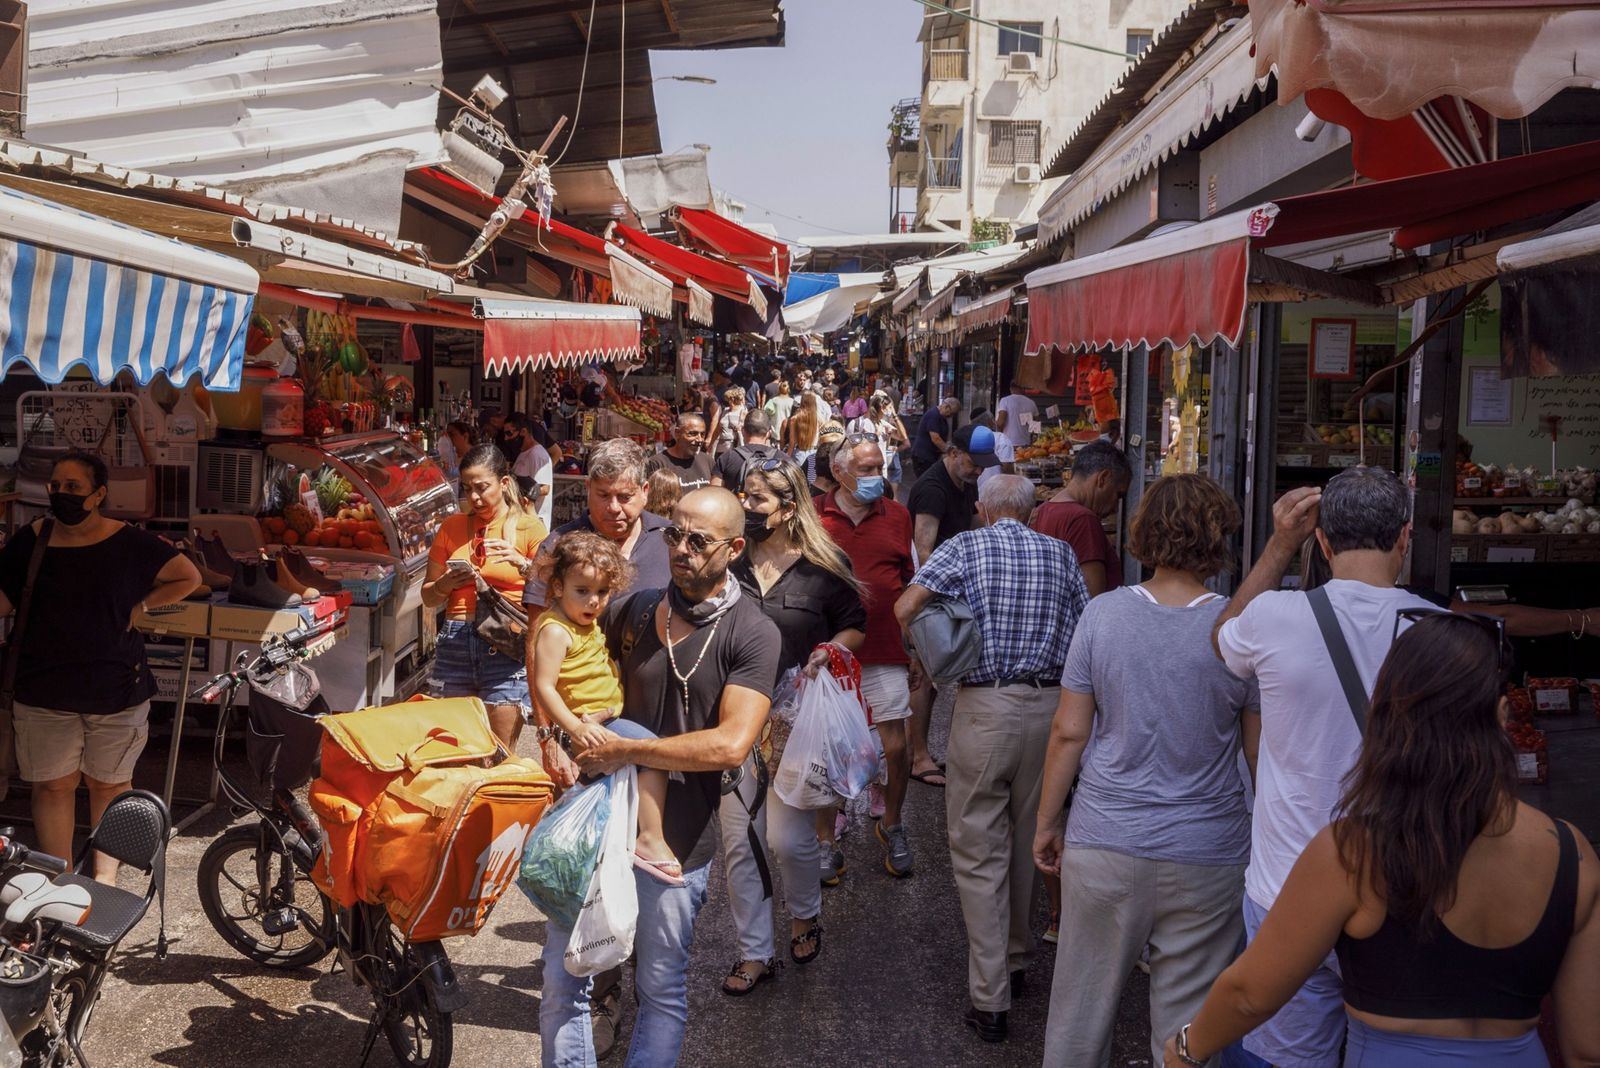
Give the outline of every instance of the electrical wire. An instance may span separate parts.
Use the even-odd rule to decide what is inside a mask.
[[[740,200],[769,214],[838,234],[849,235],[857,231],[846,230],[817,223],[798,216],[773,209],[748,197],[740,196]]]
[[[578,127],[578,121],[581,111],[586,81],[588,63],[594,30],[594,19],[597,0],[591,0],[590,14],[585,33],[585,48],[573,118],[567,139],[560,153],[549,165],[552,168],[561,162],[571,145]]]
[[[1036,38],[1041,41],[1074,47],[1102,54],[1115,56],[1124,60],[1128,59],[1126,51],[1107,48],[1029,30],[1024,30],[1015,25],[1002,26],[1000,23],[975,16],[968,11],[957,10],[935,0],[912,0],[921,6],[958,17],[974,23],[1008,31],[1016,34],[1020,37]]]

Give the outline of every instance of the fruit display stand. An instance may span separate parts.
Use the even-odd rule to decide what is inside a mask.
[[[432,628],[425,625],[420,592],[431,542],[440,523],[457,510],[457,495],[433,460],[400,435],[386,430],[310,441],[269,445],[269,477],[274,483],[263,522],[267,537],[298,545],[310,555],[350,562],[392,566],[392,589],[375,604],[357,604],[351,607],[350,638],[334,651],[323,681],[336,708],[354,708],[410,696],[424,679],[433,653]],[[349,578],[355,590],[381,590],[382,573],[365,573]]]

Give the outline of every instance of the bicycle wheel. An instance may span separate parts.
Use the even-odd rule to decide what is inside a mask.
[[[447,1068],[452,1056],[453,1032],[451,1014],[438,1008],[431,982],[424,973],[424,965],[411,946],[386,922],[379,943],[383,948],[383,973],[384,993],[373,991],[383,1008],[383,1029],[395,1058],[405,1068]]]
[[[200,900],[208,921],[230,946],[251,960],[276,969],[308,967],[323,959],[335,948],[334,921],[331,905],[305,873],[294,866],[293,858],[276,849],[272,830],[256,825],[231,828],[208,847],[199,865],[197,880]],[[296,923],[282,933],[269,933],[266,922],[283,922],[285,911]],[[280,895],[277,890],[286,868],[292,870],[289,895]],[[257,861],[264,862],[266,877],[263,881]]]
[[[72,1042],[81,1043],[98,998],[98,989],[93,980],[93,968],[79,966],[57,981],[50,991],[49,997],[55,1020],[60,1021],[60,1031],[52,1035],[49,1024],[43,1023],[28,1034],[19,1037],[19,1044],[24,1054],[24,1063],[46,1068],[68,1068],[78,1063],[72,1048]]]

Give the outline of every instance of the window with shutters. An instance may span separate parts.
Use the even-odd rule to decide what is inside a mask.
[[[988,163],[992,166],[1005,166],[1023,163],[1039,163],[1041,151],[1041,122],[1035,121],[993,120],[990,124]]]

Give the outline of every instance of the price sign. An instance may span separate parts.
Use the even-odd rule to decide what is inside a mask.
[[[1289,453],[1279,455],[1279,465],[1285,467],[1302,467],[1307,468],[1311,467],[1312,456],[1308,453]]]
[[[1329,453],[1329,466],[1335,468],[1346,468],[1358,465],[1359,461],[1359,453]]]
[[[1057,405],[1049,405],[1045,410],[1045,417],[1051,419],[1056,419],[1060,417],[1059,406]]]
[[[1567,688],[1534,690],[1536,709],[1543,712],[1572,712],[1571,692]]]

